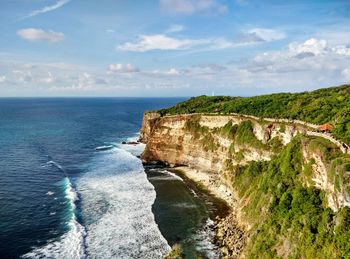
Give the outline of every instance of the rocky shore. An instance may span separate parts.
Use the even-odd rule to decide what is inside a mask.
[[[179,166],[174,168],[179,171],[192,181],[209,191],[214,196],[225,201],[230,208],[230,213],[225,218],[218,218],[214,221],[217,241],[222,253],[222,258],[239,258],[244,246],[246,238],[246,234],[242,226],[239,226],[239,223],[237,219],[237,202],[234,197],[234,194],[230,188],[224,184],[223,180],[218,175],[202,172],[186,166]]]

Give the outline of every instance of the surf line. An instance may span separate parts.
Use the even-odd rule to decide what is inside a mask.
[[[77,190],[73,185],[65,169],[58,163],[51,159],[48,163],[56,167],[63,173],[64,177],[62,181],[62,185],[64,189],[65,194],[65,198],[67,199],[69,205],[68,210],[69,208],[69,222],[68,220],[69,231],[72,231],[77,238],[80,239],[79,246],[75,248],[77,252],[76,253],[79,257],[79,258],[83,259],[87,258],[87,244],[86,240],[87,234],[86,228],[78,221],[77,212],[78,212],[77,203],[80,199],[80,196]]]
[[[74,258],[84,259],[87,258],[87,244],[86,240],[87,234],[86,228],[79,222],[77,215],[78,211],[77,204],[80,199],[80,196],[77,190],[72,183],[69,177],[65,168],[58,163],[53,160],[51,156],[47,156],[49,160],[46,165],[55,167],[63,173],[63,179],[58,183],[64,193],[64,196],[66,200],[67,208],[68,213],[66,221],[69,228],[68,232],[63,235],[57,243],[52,246],[59,248],[57,252],[51,251],[54,254],[60,256],[68,255]],[[66,251],[67,247],[64,247],[66,242],[75,244],[72,251]],[[45,250],[45,245],[42,249],[38,249],[38,253],[40,254],[42,250]],[[50,254],[50,243],[47,245]]]

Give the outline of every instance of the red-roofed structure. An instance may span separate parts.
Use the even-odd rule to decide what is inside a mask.
[[[333,128],[334,127],[330,124],[324,124],[320,126],[319,129],[320,131],[325,132],[330,132]]]

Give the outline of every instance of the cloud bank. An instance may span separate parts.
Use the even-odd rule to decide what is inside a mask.
[[[33,93],[40,92],[49,95],[55,94],[78,95],[107,95],[126,96],[130,95],[153,96],[187,95],[211,94],[212,90],[218,94],[241,95],[259,94],[271,92],[312,90],[321,86],[337,85],[350,82],[350,48],[345,45],[334,45],[322,39],[311,38],[302,42],[293,42],[277,51],[269,51],[258,54],[248,60],[225,63],[207,63],[185,66],[160,67],[156,69],[140,69],[132,63],[111,63],[105,68],[75,66],[67,64],[37,64],[29,63],[21,64],[17,62],[8,63],[4,60],[0,61],[0,82],[5,82],[12,86],[6,90],[9,95],[14,88],[18,93],[21,89]]]

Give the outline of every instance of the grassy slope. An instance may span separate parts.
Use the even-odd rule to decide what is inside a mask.
[[[317,91],[298,93],[283,93],[266,95],[251,97],[229,97],[219,96],[213,97],[203,96],[195,97],[180,103],[173,107],[165,109],[159,110],[162,115],[169,114],[200,113],[206,113],[219,112],[224,114],[233,113],[239,113],[261,117],[280,118],[297,119],[317,124],[332,123],[335,127],[333,131],[334,135],[350,145],[350,85],[341,86],[316,90]]]
[[[350,258],[350,209],[346,207],[337,212],[333,212],[327,205],[324,192],[312,187],[308,187],[305,182],[308,176],[307,167],[303,162],[302,151],[302,142],[311,140],[310,138],[298,136],[270,161],[251,162],[248,166],[231,168],[232,185],[239,190],[239,194],[242,199],[246,199],[250,201],[243,210],[247,219],[253,222],[252,237],[246,250],[247,258],[276,258],[283,255],[289,258]],[[333,147],[331,143],[317,142],[318,149]],[[329,156],[330,163],[339,158],[324,154]],[[342,166],[348,166],[345,161],[350,161],[346,158]],[[317,137],[310,141],[318,141]]]
[[[285,147],[280,143],[276,143],[272,140],[265,145],[256,138],[250,121],[245,121],[238,125],[234,125],[230,122],[220,128],[212,129],[199,125],[199,117],[195,117],[192,121],[187,121],[185,129],[193,135],[196,140],[202,141],[203,149],[214,153],[218,149],[213,136],[218,134],[242,146],[248,145],[257,149],[272,149],[276,154],[271,161],[256,161],[244,166],[234,165],[233,160],[240,160],[244,158],[243,153],[235,153],[234,149],[229,148],[226,162],[225,177],[230,180],[239,197],[245,205],[242,209],[244,219],[253,226],[250,232],[251,236],[247,244],[245,255],[249,258],[277,258],[281,256],[291,258],[350,258],[350,209],[346,207],[334,213],[328,206],[324,192],[313,187],[311,168],[314,161],[305,163],[302,152],[303,148],[321,155],[328,168],[329,181],[333,181],[336,190],[340,191],[342,186],[349,186],[345,171],[350,171],[350,155],[342,154],[336,146],[327,140],[317,137],[307,137],[299,135]]]

